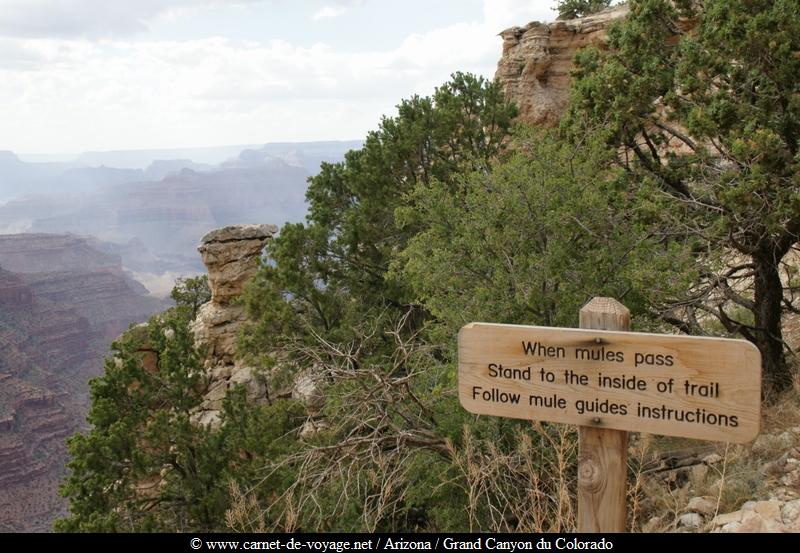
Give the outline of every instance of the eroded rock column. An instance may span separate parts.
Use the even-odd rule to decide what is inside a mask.
[[[257,271],[257,262],[265,246],[277,231],[277,227],[273,225],[240,225],[226,227],[209,232],[203,239],[198,249],[208,270],[209,283],[212,295],[211,301],[200,307],[196,320],[191,324],[196,346],[206,348],[205,368],[209,377],[209,381],[202,404],[191,420],[198,424],[209,425],[215,428],[219,426],[222,403],[230,388],[238,384],[246,386],[248,399],[258,401],[266,398],[266,387],[258,379],[253,368],[245,365],[235,359],[235,345],[238,332],[245,320],[244,308],[235,301],[241,294],[246,283]]]

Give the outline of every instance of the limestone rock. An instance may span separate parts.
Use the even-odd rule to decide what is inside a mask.
[[[219,366],[211,366],[209,369],[209,376],[212,381],[226,380],[230,379],[233,368],[233,365],[221,365]]]
[[[800,468],[796,468],[788,472],[780,478],[780,483],[784,486],[795,489],[800,488]]]
[[[723,526],[732,523],[737,523],[741,522],[742,516],[743,514],[741,510],[733,512],[718,515],[713,519],[712,524],[718,526]]]
[[[723,460],[722,456],[716,453],[713,453],[708,455],[703,458],[703,462],[707,465],[717,464]]]
[[[329,425],[323,420],[307,420],[303,425],[300,431],[300,438],[306,439],[314,435],[320,431],[326,429]]]
[[[699,529],[703,524],[703,520],[702,516],[696,513],[687,513],[682,515],[679,519],[679,525],[686,528],[691,529]]]
[[[208,392],[204,395],[204,400],[208,402],[213,402],[221,400],[226,396],[227,390],[227,386],[226,382],[222,381],[218,381],[213,383]]]
[[[292,391],[292,397],[301,401],[307,406],[313,408],[321,408],[324,403],[324,397],[321,392],[318,380],[309,372],[305,372],[297,375],[294,381],[294,385]]]
[[[613,23],[625,17],[629,10],[625,4],[582,18],[570,20],[562,20],[551,23],[532,22],[523,27],[514,27],[499,33],[503,40],[503,51],[495,76],[502,84],[507,98],[516,102],[520,109],[520,118],[525,122],[537,125],[555,126],[568,102],[573,57],[579,49],[594,45],[602,46],[606,42],[607,31]]]
[[[720,527],[719,531],[727,533],[767,533],[794,531],[793,528],[799,523],[795,517],[800,510],[800,503],[795,506],[794,502],[786,503],[776,500],[769,500],[765,501],[747,501],[739,511],[715,517],[711,526]]]
[[[755,511],[744,512],[741,524],[735,528],[736,533],[762,533],[785,532],[785,528],[780,520],[769,518]]]
[[[568,103],[574,57],[577,51],[589,46],[606,47],[608,31],[613,24],[625,18],[629,12],[628,4],[621,4],[585,17],[569,20],[558,20],[552,23],[532,22],[523,27],[512,27],[500,33],[503,40],[503,51],[494,77],[502,84],[506,98],[515,102],[520,109],[519,118],[524,122],[539,126],[556,126]],[[697,21],[680,19],[675,23],[682,32],[692,31]],[[665,147],[669,151],[680,151],[685,146],[678,140],[669,140]],[[656,101],[655,110],[663,116],[665,107]],[[669,44],[675,44],[676,36],[667,39]]]
[[[779,434],[760,434],[752,445],[752,451],[756,453],[767,454],[773,451],[781,451],[791,449],[797,438],[793,432],[786,431]]]
[[[800,498],[800,491],[789,487],[784,486],[780,486],[772,489],[769,493],[769,499],[774,499],[785,503],[793,501]]]
[[[741,527],[741,522],[737,521],[738,522],[731,522],[723,526],[720,530],[721,533],[737,533],[739,528]]]
[[[226,227],[212,231],[205,235],[198,249],[208,270],[209,284],[212,294],[212,302],[225,304],[242,292],[245,282],[254,275],[257,269],[257,260],[267,242],[278,231],[275,225],[240,225]]]
[[[774,500],[769,500],[767,501],[747,502],[742,506],[742,511],[746,513],[752,510],[763,518],[767,519],[780,520],[781,518],[781,502]]]
[[[254,225],[250,225],[233,225],[213,230],[204,235],[201,241],[203,245],[214,243],[228,243],[251,240],[255,239],[259,240],[272,237],[277,231],[276,225],[264,224]]]
[[[221,425],[221,415],[220,411],[200,411],[200,412],[193,414],[190,420],[194,424],[198,426],[207,426],[213,429],[218,429]]]
[[[687,506],[687,511],[698,513],[705,516],[710,516],[716,511],[716,501],[710,497],[692,497]]]
[[[212,297],[210,301],[200,307],[196,318],[191,324],[196,346],[205,349],[204,367],[208,378],[206,391],[201,405],[191,418],[195,424],[218,428],[221,423],[220,414],[224,398],[233,387],[243,384],[248,399],[255,402],[266,401],[266,386],[254,368],[243,365],[236,358],[236,341],[241,327],[246,320],[244,308],[230,302],[240,295],[245,284],[257,272],[257,261],[266,243],[278,230],[274,225],[242,225],[226,227],[209,232],[202,240],[199,250],[207,267]]]
[[[800,499],[797,499],[784,504],[781,510],[782,520],[789,530],[793,532],[800,532]]]
[[[235,352],[235,344],[240,326],[246,319],[243,307],[234,305],[224,305],[216,303],[212,300],[199,308],[197,316],[190,326],[194,335],[196,346],[203,346],[207,348],[206,355],[218,363],[227,364],[233,363]]]
[[[240,384],[245,386],[247,398],[251,400],[256,400],[265,398],[267,390],[265,385],[256,373],[256,368],[246,367],[238,367],[234,369],[229,381],[231,387]]]

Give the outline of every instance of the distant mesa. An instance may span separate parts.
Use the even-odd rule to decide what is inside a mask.
[[[22,163],[18,156],[14,152],[6,150],[0,150],[0,165],[18,165]]]
[[[214,166],[209,164],[197,163],[189,159],[174,159],[172,160],[158,160],[154,161],[144,170],[143,175],[145,180],[154,181],[159,181],[170,175],[177,174],[181,174],[185,171],[193,172],[199,172],[211,170]]]
[[[16,234],[0,235],[0,263],[4,269],[18,273],[44,273],[66,271],[82,271],[120,269],[120,257],[101,252],[91,247],[85,239],[69,234]]]

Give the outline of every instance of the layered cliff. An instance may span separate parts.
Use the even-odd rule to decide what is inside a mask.
[[[97,251],[81,238],[65,235],[0,235],[0,404],[0,531],[49,531],[54,518],[63,513],[65,505],[57,492],[66,462],[65,438],[75,432],[83,423],[88,402],[88,380],[101,372],[103,358],[113,337],[132,322],[143,320],[168,306],[165,302],[144,295],[142,287],[123,273],[118,258]]]
[[[502,84],[507,98],[514,101],[520,109],[520,119],[534,125],[555,126],[569,101],[570,74],[573,66],[572,60],[577,50],[589,46],[604,46],[610,26],[627,15],[628,5],[620,5],[583,18],[545,23],[535,21],[521,27],[512,27],[500,33],[503,40],[503,50],[495,76]]]
[[[70,234],[0,234],[0,262],[5,270],[18,273],[31,273],[75,271],[116,270],[120,269],[120,258],[100,251],[90,246],[86,239]]]

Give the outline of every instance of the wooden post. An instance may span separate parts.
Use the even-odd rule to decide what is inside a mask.
[[[579,426],[578,505],[578,532],[625,532],[627,513],[626,505],[628,432],[603,428],[602,415],[594,419],[596,427]],[[630,311],[614,298],[595,297],[580,310],[580,328],[601,330],[628,331],[630,324]]]

